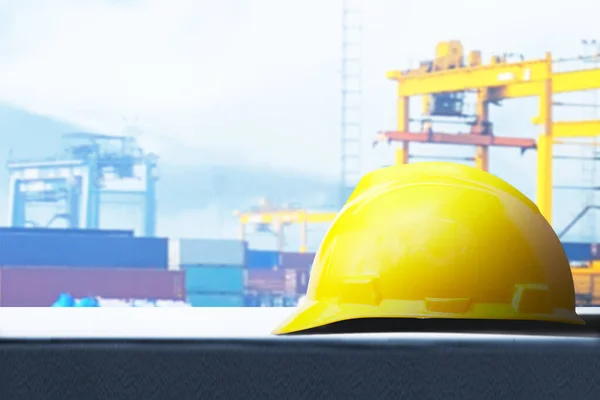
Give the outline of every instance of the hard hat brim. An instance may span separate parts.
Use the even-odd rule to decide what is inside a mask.
[[[483,319],[506,320],[523,320],[553,322],[577,325],[585,325],[585,321],[574,312],[566,309],[556,309],[550,314],[524,314],[516,312],[510,305],[496,304],[478,304],[472,312],[464,313],[446,313],[425,311],[425,301],[412,301],[392,300],[384,301],[378,306],[351,304],[341,304],[336,301],[316,301],[307,298],[292,314],[273,330],[272,335],[282,335],[296,333],[347,320],[367,318],[403,318],[426,319],[434,318],[455,319]]]

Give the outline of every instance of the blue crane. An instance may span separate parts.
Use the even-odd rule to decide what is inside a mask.
[[[91,133],[71,133],[63,135],[63,154],[46,159],[26,160],[9,159],[8,166],[10,183],[9,190],[9,216],[12,227],[42,226],[49,227],[61,220],[65,222],[66,227],[73,229],[99,229],[102,205],[108,202],[105,195],[124,195],[135,198],[143,210],[142,236],[154,236],[156,229],[156,206],[157,156],[150,153],[146,154],[133,137],[104,135]],[[49,221],[37,221],[28,215],[28,206],[38,203],[52,204],[55,211]]]

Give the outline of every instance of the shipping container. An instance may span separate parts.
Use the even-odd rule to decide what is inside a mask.
[[[259,296],[255,293],[247,293],[244,297],[244,306],[247,307],[260,307],[261,305]]]
[[[289,294],[297,294],[297,274],[298,276],[297,270],[293,269],[284,269],[285,278],[285,282],[284,293]]]
[[[210,266],[200,266],[186,267],[184,270],[186,277],[186,290],[190,292],[235,293],[243,292],[245,285],[245,269],[242,267],[216,266]]]
[[[286,252],[282,252],[280,257],[281,262],[280,264],[281,268],[292,269],[298,269],[302,270],[311,268],[315,255],[315,253],[306,253]]]
[[[586,305],[590,304],[594,296],[595,283],[595,277],[590,275],[584,275],[574,274],[573,279],[574,283],[574,287],[576,295],[576,301],[578,306]]]
[[[247,271],[247,277],[246,288],[251,291],[264,292],[289,293],[296,293],[296,271],[279,269],[275,270],[257,269]]]
[[[222,239],[171,239],[169,242],[169,265],[195,265],[199,264],[222,265],[236,265],[240,266],[245,264],[246,242],[238,240]]]
[[[252,290],[260,292],[283,292],[285,289],[286,280],[285,279],[285,271],[281,270],[254,269],[248,269],[246,287],[248,290]]]
[[[567,242],[562,244],[569,261],[573,262],[584,261],[588,261],[593,260],[599,257],[592,254],[592,243],[571,243]]]
[[[272,293],[259,293],[252,298],[252,300],[247,303],[247,307],[295,307],[298,302],[297,296],[284,296],[280,294]]]
[[[600,260],[600,245],[597,243],[592,243],[591,246],[591,259],[595,261],[596,261]]]
[[[61,293],[68,293],[77,298],[90,296],[107,298],[128,299],[148,299],[185,300],[185,277],[183,272],[173,272],[164,270],[140,269],[88,269],[39,267],[18,268],[2,267],[0,271],[0,306],[7,307],[42,307],[52,305]]]
[[[66,235],[25,234],[21,235],[0,235],[0,265],[17,266],[53,266],[76,267],[120,268],[146,268],[167,269],[168,261],[168,240],[163,238],[106,236]]]
[[[246,254],[246,264],[249,269],[271,269],[280,265],[280,253],[276,251],[258,250],[248,250]]]
[[[295,289],[297,294],[306,294],[308,286],[310,274],[309,271],[296,270],[296,285]]]
[[[109,236],[132,237],[134,236],[134,230],[115,230],[93,229],[75,229],[53,228],[30,228],[8,227],[0,227],[0,235],[26,234],[41,235],[73,235],[96,236]]]
[[[192,293],[188,295],[187,302],[193,307],[243,307],[245,298],[244,293],[234,294],[218,294],[196,293]]]

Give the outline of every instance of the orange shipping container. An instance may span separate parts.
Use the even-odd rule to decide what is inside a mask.
[[[595,268],[583,267],[581,268],[572,268],[574,287],[578,306],[600,305],[600,270]]]

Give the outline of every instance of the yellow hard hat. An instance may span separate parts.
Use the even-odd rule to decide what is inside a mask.
[[[315,257],[306,297],[289,318],[275,330],[275,334],[294,333],[343,321],[366,318],[426,318],[548,321],[584,325],[584,321],[576,314],[573,280],[568,260],[558,237],[532,201],[515,188],[496,176],[478,169],[455,163],[429,162],[389,167],[377,170],[364,176],[326,234]]]

